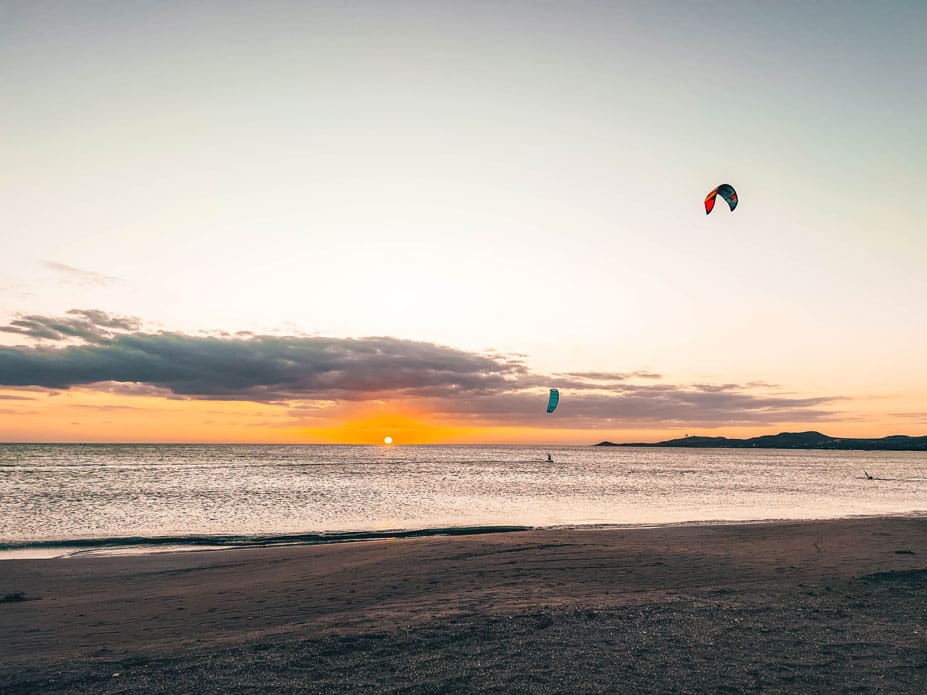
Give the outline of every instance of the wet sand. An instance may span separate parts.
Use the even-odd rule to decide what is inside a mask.
[[[516,533],[146,555],[0,561],[0,692],[463,692],[480,691],[535,692],[927,692],[927,518],[891,518],[623,529],[542,530]]]

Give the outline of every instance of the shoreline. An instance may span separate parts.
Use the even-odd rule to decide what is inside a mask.
[[[654,529],[682,527],[759,525],[902,518],[927,519],[927,509],[903,512],[810,518],[776,518],[741,520],[711,519],[667,522],[562,524],[546,526],[499,525],[430,527],[373,531],[368,530],[286,534],[230,535],[195,534],[172,536],[126,536],[61,539],[42,539],[31,541],[0,541],[0,561],[20,559],[63,559],[112,554],[159,554],[167,552],[193,552],[285,547],[294,547],[418,538],[468,536],[530,532]],[[44,552],[58,549],[70,551],[46,556]],[[20,551],[26,552],[35,551],[40,554],[17,556]]]
[[[610,688],[691,692],[721,689],[926,691],[927,680],[927,517],[882,516],[865,518],[620,528],[577,528],[191,552],[83,556],[46,560],[8,560],[0,566],[0,692],[213,692],[270,687],[305,691],[410,689],[425,692],[506,688],[515,692],[596,691]]]
[[[563,524],[544,526],[506,525],[426,527],[403,529],[342,531],[281,534],[197,534],[170,536],[126,536],[0,541],[0,562],[23,559],[62,559],[109,555],[133,555],[310,546],[417,538],[468,536],[530,532],[550,532],[584,530],[622,530],[685,527],[806,523],[825,521],[908,518],[913,519],[927,518],[927,509],[894,513],[866,514],[811,518],[776,518],[741,520],[715,519],[664,522]]]

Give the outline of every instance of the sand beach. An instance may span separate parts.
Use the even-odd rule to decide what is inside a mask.
[[[576,528],[497,534],[198,552],[2,561],[0,573],[0,692],[707,692],[927,692],[927,519],[914,516],[841,520],[615,529]]]

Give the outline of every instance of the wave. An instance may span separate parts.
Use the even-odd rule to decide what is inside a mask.
[[[312,545],[374,540],[412,538],[435,536],[452,536],[497,533],[507,533],[532,530],[532,526],[456,526],[405,530],[358,531],[272,535],[195,535],[173,536],[136,536],[0,542],[0,552],[12,551],[52,549],[71,550],[70,555],[89,553],[101,550],[160,548],[188,549],[192,547],[207,548],[240,548],[288,545]]]

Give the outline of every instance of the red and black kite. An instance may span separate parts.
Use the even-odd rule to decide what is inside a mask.
[[[738,201],[738,197],[736,192],[732,186],[728,184],[721,184],[710,192],[706,197],[704,202],[705,206],[706,214],[710,213],[714,207],[716,196],[721,196],[728,204],[732,212],[736,208]]]

